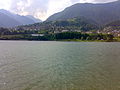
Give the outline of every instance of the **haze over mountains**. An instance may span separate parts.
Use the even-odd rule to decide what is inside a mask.
[[[120,0],[117,1],[108,3],[97,4],[87,3],[79,3],[71,6],[67,8],[63,11],[55,14],[49,17],[47,20],[48,21],[64,20],[76,17],[80,17],[78,18],[82,17],[92,20],[98,24],[99,25],[103,25],[109,23],[113,21],[120,20]]]
[[[41,22],[41,20],[37,19],[32,16],[28,15],[30,16],[23,16],[15,14],[3,9],[0,9],[0,27],[14,27],[20,25],[34,24],[35,23]]]

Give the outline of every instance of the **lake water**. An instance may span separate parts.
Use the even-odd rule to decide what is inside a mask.
[[[99,42],[50,42],[28,41],[0,41],[0,90],[120,90],[120,43],[114,42],[109,43]]]

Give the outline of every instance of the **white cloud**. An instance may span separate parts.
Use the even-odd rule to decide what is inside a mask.
[[[4,9],[9,10],[9,9],[11,5],[11,0],[4,0],[0,1],[0,9]]]

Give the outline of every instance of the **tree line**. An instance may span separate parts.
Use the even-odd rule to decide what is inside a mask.
[[[109,34],[89,34],[77,32],[64,32],[62,33],[53,34],[49,34],[42,36],[27,36],[26,34],[26,38],[30,40],[43,40],[47,41],[51,40],[52,41],[57,40],[55,41],[60,40],[69,40],[67,39],[76,40],[74,39],[83,40],[89,40],[87,41],[91,40],[95,41],[93,40],[101,40],[112,41],[114,37],[113,35]]]

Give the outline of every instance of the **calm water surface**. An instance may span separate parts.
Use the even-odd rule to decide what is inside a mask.
[[[48,42],[26,41],[0,41],[0,90],[120,90],[120,43],[116,43],[84,42]]]

